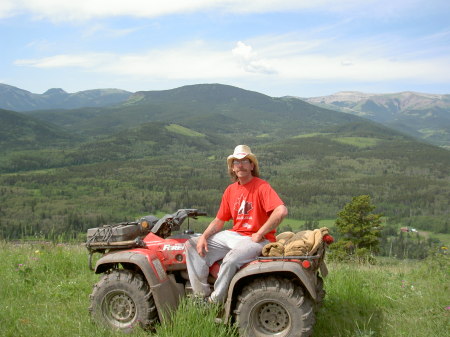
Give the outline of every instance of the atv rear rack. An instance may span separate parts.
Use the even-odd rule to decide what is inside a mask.
[[[304,268],[311,268],[314,270],[320,269],[321,276],[325,276],[329,273],[323,260],[324,255],[309,255],[307,256],[268,256],[270,257],[261,256],[257,257],[255,261],[268,261],[283,260],[287,262],[292,261],[292,262],[297,261],[295,262],[301,263]]]

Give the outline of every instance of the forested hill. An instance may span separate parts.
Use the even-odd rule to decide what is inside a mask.
[[[63,130],[52,123],[44,121],[12,111],[0,109],[0,151],[5,151],[9,152],[14,150],[33,149],[40,149],[46,146],[61,146],[64,144],[69,144],[76,140],[76,137],[72,134]]]
[[[0,236],[16,237],[38,231],[46,235],[79,232],[102,223],[128,220],[157,211],[171,212],[182,207],[202,208],[214,216],[222,191],[229,182],[224,160],[238,143],[249,144],[260,160],[262,176],[273,184],[287,204],[292,218],[313,220],[335,217],[338,210],[354,196],[369,193],[378,207],[377,211],[383,213],[392,221],[444,231],[448,223],[448,201],[450,197],[450,152],[441,148],[422,143],[386,127],[359,117],[314,106],[297,99],[275,98],[229,86],[212,84],[188,86],[167,91],[135,93],[125,103],[113,107],[39,111],[21,113],[0,110],[0,124],[14,117],[14,122],[2,130],[4,146],[0,150]],[[30,144],[14,135],[28,135]]]
[[[74,132],[89,135],[109,134],[132,127],[136,127],[148,122],[156,122],[175,123],[206,133],[216,133],[240,136],[244,134],[255,137],[264,135],[277,138],[282,138],[319,130],[325,127],[361,120],[361,118],[344,113],[320,108],[297,99],[281,98],[274,98],[261,94],[229,86],[217,84],[187,86],[171,90],[159,91],[139,92],[133,95],[123,104],[106,108],[88,108],[73,110],[59,110],[26,112],[31,116],[59,125]]]

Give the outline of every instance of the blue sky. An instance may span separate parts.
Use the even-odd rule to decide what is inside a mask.
[[[69,93],[98,88],[117,88],[131,91],[164,90],[197,83],[223,83],[277,97],[288,95],[307,97],[327,95],[340,91],[358,91],[370,93],[388,93],[409,91],[450,95],[450,0],[440,0],[202,0],[0,0],[0,82],[36,93],[42,93],[51,88],[62,88]]]

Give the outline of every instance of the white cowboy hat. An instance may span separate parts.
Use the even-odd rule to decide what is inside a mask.
[[[234,159],[236,159],[240,160],[244,158],[249,158],[254,165],[253,174],[255,176],[259,176],[259,166],[258,161],[256,157],[251,151],[250,147],[246,145],[239,145],[235,147],[234,152],[233,154],[227,157],[227,163],[229,170],[232,166],[232,163]]]

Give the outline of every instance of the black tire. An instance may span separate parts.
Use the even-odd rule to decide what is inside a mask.
[[[315,318],[312,299],[305,294],[301,286],[283,278],[271,276],[254,280],[244,288],[238,298],[236,309],[234,312],[234,318],[244,336],[253,337],[266,337],[270,336],[285,337],[307,337],[311,336]]]
[[[94,321],[115,330],[121,330],[124,332],[131,332],[135,327],[139,326],[145,329],[150,329],[158,320],[157,312],[154,300],[149,287],[142,275],[128,270],[121,270],[117,269],[103,276],[95,286],[90,296],[91,304],[89,310]]]

